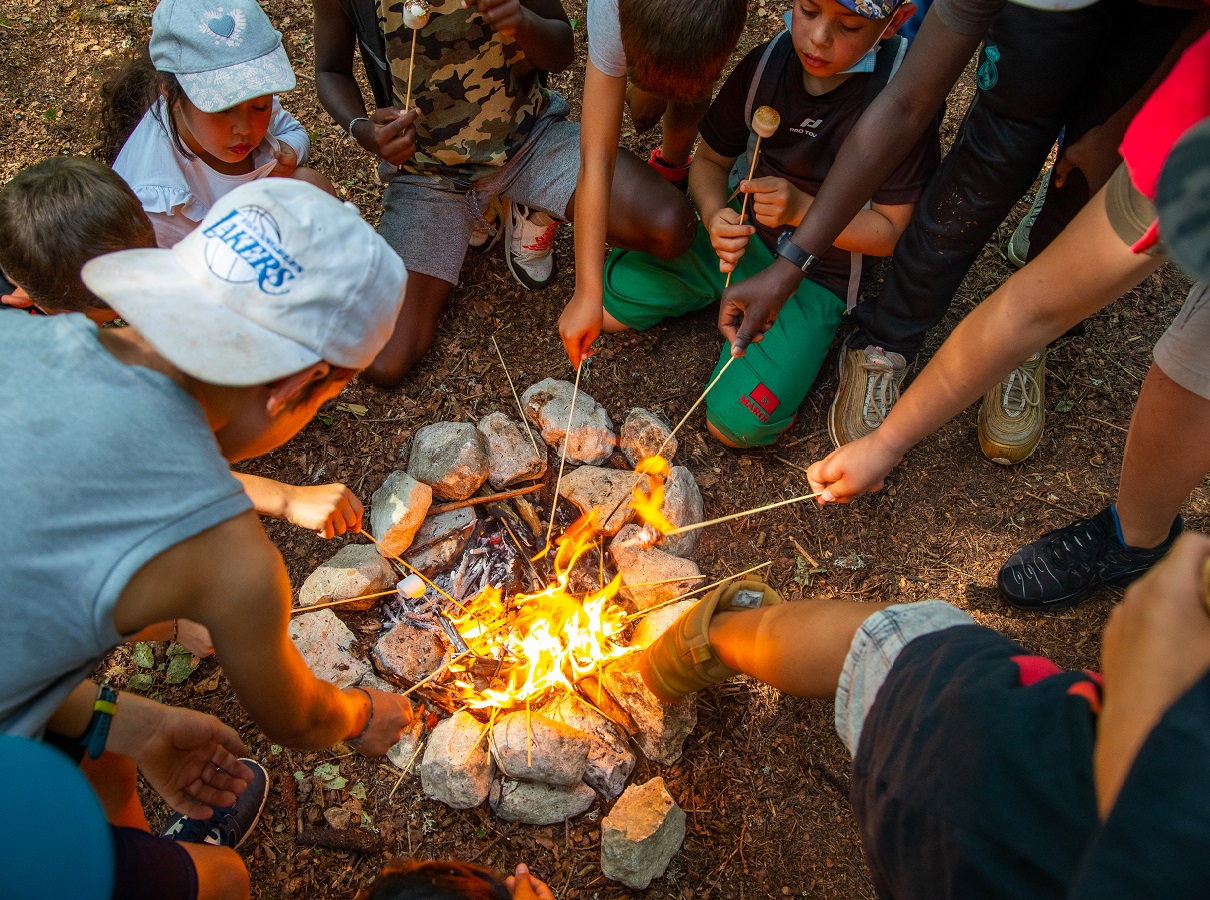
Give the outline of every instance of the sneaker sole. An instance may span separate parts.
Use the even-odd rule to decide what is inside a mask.
[[[844,357],[847,350],[842,342],[837,361],[838,384],[835,396],[829,408],[827,423],[829,437],[835,449],[839,449],[842,445],[838,440],[835,425],[837,410],[844,384]]]
[[[1027,263],[1027,260],[1018,255],[1014,247],[1013,241],[1010,239],[1005,248],[1005,254],[1012,264],[1019,269],[1024,267]]]
[[[514,265],[513,256],[506,251],[505,255],[507,268],[519,284],[531,291],[541,290],[549,286],[557,273],[557,261],[552,262],[551,275],[544,281],[538,281],[528,276],[522,267]]]
[[[1083,602],[1100,588],[1109,585],[1117,587],[1125,587],[1143,575],[1147,569],[1132,574],[1106,580],[1085,588],[1073,594],[1050,603],[1038,604],[1022,601],[1005,594],[1002,590],[998,591],[1002,600],[1012,607],[1023,611],[1039,613],[1048,613],[1064,611]]]
[[[261,767],[265,774],[266,783],[264,795],[254,817],[246,830],[237,843],[232,849],[237,850],[244,844],[259,822],[260,817],[267,802],[272,785],[272,780],[267,769],[262,766]]]

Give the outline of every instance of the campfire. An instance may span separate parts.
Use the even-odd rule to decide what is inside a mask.
[[[701,494],[689,469],[675,465],[676,431],[645,410],[632,410],[619,434],[602,407],[572,384],[546,379],[517,398],[523,421],[495,412],[476,424],[447,422],[424,426],[413,437],[407,471],[393,472],[372,499],[365,544],[349,544],[306,580],[291,627],[292,637],[314,672],[342,686],[360,684],[406,694],[430,710],[388,755],[404,773],[419,769],[424,794],[457,809],[489,802],[497,817],[543,826],[573,818],[622,795],[641,754],[656,766],[675,763],[696,723],[696,698],[665,705],[645,687],[637,666],[638,655],[703,592],[713,587],[692,560],[699,528],[718,520],[705,521]],[[376,621],[356,625],[360,632],[377,634],[370,654],[357,650],[355,634],[333,613],[374,608]],[[550,451],[558,454],[558,476],[551,485],[548,475]]]

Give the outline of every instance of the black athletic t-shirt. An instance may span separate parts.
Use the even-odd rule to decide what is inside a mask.
[[[904,900],[1036,900],[1112,900],[1203,897],[1210,880],[1210,776],[1210,676],[1205,677],[1167,712],[1139,753],[1106,824],[1098,823],[1092,764],[1101,683],[1094,673],[1062,670],[988,628],[965,624],[913,640],[900,654],[866,718],[854,763],[851,798],[866,858],[879,896]]]
[[[803,191],[815,197],[849,132],[863,113],[869,74],[854,74],[834,90],[818,97],[808,94],[803,84],[803,69],[797,55],[791,52],[781,72],[777,74],[770,104],[779,112],[782,124],[772,137],[762,141],[755,177],[774,176],[784,178]],[[767,44],[762,44],[751,51],[727,78],[700,125],[701,136],[715,152],[727,158],[743,155],[751,132],[744,111],[752,79]],[[891,205],[914,203],[940,162],[938,131],[935,122],[872,198],[875,203]],[[851,254],[832,247],[811,278],[844,299],[851,272]],[[790,228],[769,229],[757,224],[757,232],[771,249],[775,249],[777,236]],[[774,73],[765,72],[766,79],[775,77]]]

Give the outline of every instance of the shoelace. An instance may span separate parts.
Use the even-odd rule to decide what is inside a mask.
[[[1016,417],[1022,415],[1029,407],[1037,407],[1041,402],[1041,390],[1038,382],[1031,373],[1019,366],[1012,371],[1004,383],[1001,405],[1008,416]]]
[[[523,245],[523,249],[537,253],[542,253],[548,251],[553,244],[558,223],[553,222],[537,235],[532,244]]]
[[[862,416],[867,425],[874,427],[880,426],[899,397],[900,389],[895,377],[894,367],[885,359],[873,360],[866,358],[860,364],[862,369],[866,374],[866,388]]]

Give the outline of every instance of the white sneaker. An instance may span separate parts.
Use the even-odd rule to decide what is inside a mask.
[[[519,283],[530,290],[537,290],[546,287],[554,277],[553,243],[559,222],[541,210],[532,210],[518,203],[509,203],[505,229],[506,244],[505,249],[506,262],[510,271]]]

